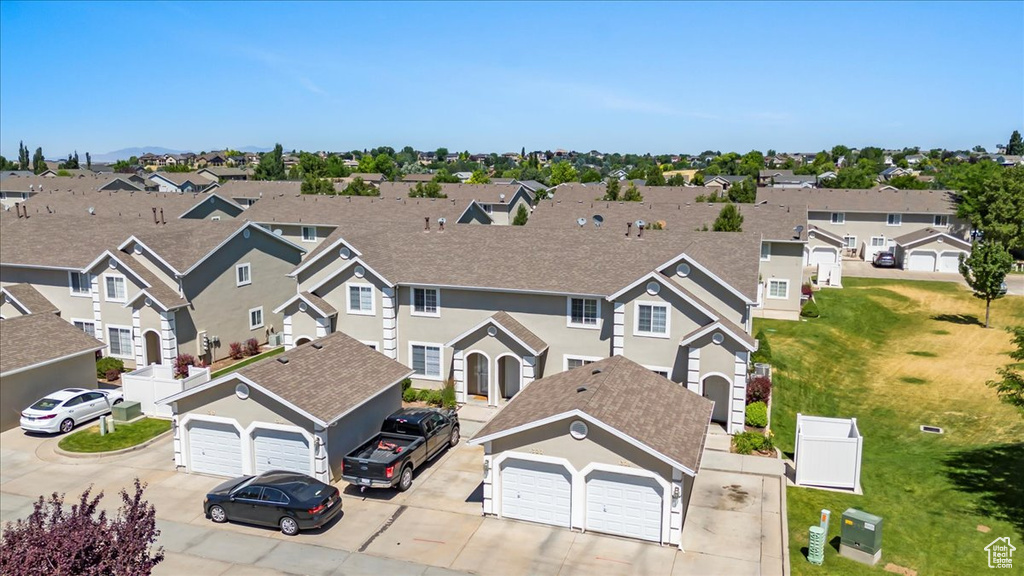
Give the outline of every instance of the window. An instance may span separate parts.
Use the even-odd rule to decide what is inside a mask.
[[[576,356],[564,355],[564,369],[569,370],[593,363],[600,360],[602,358],[580,356]]]
[[[109,347],[109,351],[111,356],[126,358],[134,358],[133,350],[132,333],[131,328],[111,326],[108,325]]]
[[[251,265],[247,263],[236,265],[236,286],[243,286],[251,284]]]
[[[594,328],[598,328],[599,304],[598,300],[589,298],[568,298],[568,326],[579,327]]]
[[[73,320],[73,325],[81,330],[87,334],[94,337],[96,336],[95,328],[95,324],[92,322],[81,320]]]
[[[259,328],[263,327],[264,323],[263,318],[263,307],[257,307],[259,308],[249,309],[249,326],[250,330]]]
[[[302,230],[302,242],[316,242],[317,238],[316,227],[312,226],[303,226],[301,232]]]
[[[434,344],[422,344],[410,343],[410,353],[414,375],[423,378],[436,379],[440,379],[441,375],[441,346]]]
[[[896,213],[892,214],[887,214],[887,225],[892,226],[900,226],[902,219],[901,214]]]
[[[379,350],[379,346],[378,342],[372,341],[361,341],[361,344],[362,343],[372,350],[377,351]]]
[[[87,296],[91,295],[91,275],[86,273],[73,272],[69,272],[70,282],[71,294],[77,296]]]
[[[350,284],[348,294],[348,312],[352,314],[371,315],[375,313],[374,307],[373,286],[366,284]]]
[[[238,491],[234,494],[234,497],[239,499],[258,500],[260,499],[261,492],[263,488],[259,486],[248,486]]]
[[[831,215],[831,223],[839,225],[845,224],[845,213],[837,212],[833,212]]]
[[[412,315],[427,316],[439,316],[439,290],[430,288],[413,288],[411,293],[412,299]]]
[[[654,373],[659,375],[665,378],[669,378],[670,373],[671,369],[670,368],[649,366],[644,367],[650,370]]]
[[[948,226],[948,215],[935,215],[933,221],[933,226],[944,227]]]
[[[844,242],[844,248],[851,249],[856,249],[857,245],[857,240],[856,236],[844,236],[843,240]]]
[[[885,247],[885,237],[871,237],[871,247]]]
[[[126,290],[125,277],[117,275],[105,275],[106,297],[106,301],[122,302],[126,302]]]
[[[789,280],[771,279],[768,286],[768,298],[779,299],[784,299],[788,298],[788,292]]]
[[[668,306],[664,304],[637,302],[635,308],[636,316],[634,330],[634,335],[651,336],[657,336],[668,337]]]
[[[277,503],[288,503],[289,501],[283,492],[277,489],[269,487],[264,487],[260,499],[261,501]]]
[[[767,242],[762,242],[761,247],[761,253],[760,257],[761,261],[769,261],[770,259],[771,247],[771,243]]]

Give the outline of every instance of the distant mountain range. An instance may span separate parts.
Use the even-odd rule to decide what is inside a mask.
[[[178,154],[186,152],[190,152],[190,150],[171,149],[158,146],[147,146],[143,147],[135,147],[125,148],[101,154],[92,154],[92,161],[100,163],[111,163],[120,160],[125,160],[133,156],[140,156],[146,153],[161,154]],[[235,148],[242,152],[266,152],[272,150],[272,147],[249,146]]]

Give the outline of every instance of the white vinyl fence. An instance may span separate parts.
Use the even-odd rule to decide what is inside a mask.
[[[796,445],[794,457],[796,468],[795,484],[800,485],[845,489],[861,493],[860,479],[863,439],[857,427],[856,418],[831,418],[803,415],[797,413]]]
[[[189,367],[189,376],[183,379],[175,379],[172,366],[154,364],[122,375],[122,383],[125,401],[136,401],[140,403],[142,412],[146,415],[170,418],[172,414],[170,406],[156,404],[159,400],[192,388],[210,380],[210,368]]]

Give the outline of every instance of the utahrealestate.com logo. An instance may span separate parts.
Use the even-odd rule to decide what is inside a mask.
[[[988,555],[988,568],[1012,568],[1012,559],[1013,553],[1016,549],[1010,542],[1010,537],[999,537],[984,548]]]

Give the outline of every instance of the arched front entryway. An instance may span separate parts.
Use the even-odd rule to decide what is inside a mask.
[[[152,329],[144,333],[146,358],[145,363],[147,365],[162,363],[162,358],[160,340],[160,334]]]
[[[499,356],[497,363],[496,370],[498,385],[497,391],[499,398],[506,400],[510,399],[522,389],[522,364],[519,358],[510,354]]]
[[[297,346],[311,342],[311,338],[303,336],[298,338],[297,339],[294,344],[294,346]]]
[[[487,355],[479,352],[471,352],[466,357],[466,373],[467,395],[477,400],[488,401],[488,393],[490,381],[489,372],[490,359]]]
[[[706,377],[703,382],[703,396],[715,402],[712,415],[712,421],[719,422],[726,425],[728,430],[730,407],[731,387],[728,379],[721,375],[714,374]]]

